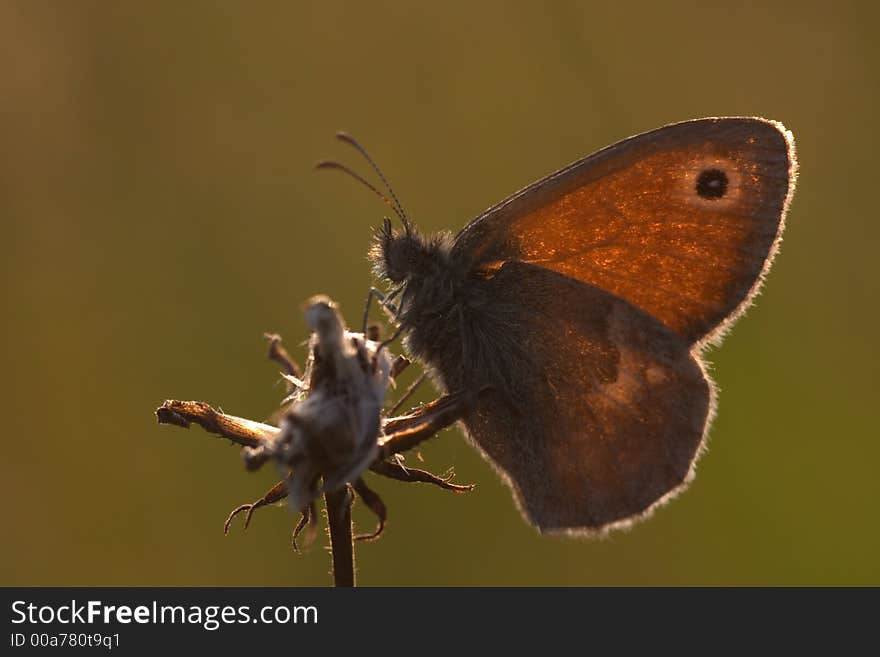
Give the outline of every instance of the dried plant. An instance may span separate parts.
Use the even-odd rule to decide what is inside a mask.
[[[188,428],[192,423],[243,446],[242,452],[246,468],[253,471],[271,460],[282,479],[256,501],[239,506],[230,513],[223,528],[227,533],[234,517],[244,512],[246,529],[256,509],[285,500],[301,516],[292,534],[292,546],[298,551],[297,538],[304,529],[318,524],[317,498],[323,496],[327,514],[335,586],[354,586],[355,580],[353,541],[377,539],[383,531],[387,516],[386,504],[364,481],[366,470],[402,482],[429,483],[454,492],[468,492],[473,486],[452,484],[452,470],[443,476],[403,465],[402,454],[457,421],[474,400],[463,394],[448,394],[407,414],[392,417],[424,378],[423,374],[387,413],[383,410],[388,387],[410,362],[402,356],[392,360],[385,342],[380,342],[377,335],[348,332],[335,304],[326,297],[315,297],[309,302],[305,314],[310,331],[309,354],[304,373],[286,351],[278,335],[265,335],[269,342],[269,357],[282,367],[288,393],[279,411],[277,426],[224,414],[203,402],[168,400],[155,412],[159,423]],[[351,507],[356,496],[377,516],[377,528],[368,534],[352,535]]]

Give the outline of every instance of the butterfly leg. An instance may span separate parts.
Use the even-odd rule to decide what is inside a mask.
[[[380,342],[376,349],[374,354],[373,361],[374,367],[378,360],[379,352],[397,339],[403,332],[405,328],[404,325],[399,325],[392,335],[388,338]]]
[[[368,328],[369,316],[373,299],[379,300],[380,305],[391,311],[393,315],[397,314],[397,307],[390,303],[400,292],[400,288],[395,289],[387,295],[375,288],[370,288],[367,296],[363,318],[362,327],[362,333],[366,336]]]
[[[389,373],[389,378],[393,380],[397,378],[411,363],[410,359],[402,355],[398,355],[392,363]],[[364,334],[367,340],[374,342],[380,342],[382,338],[381,328],[377,323],[368,325]],[[378,363],[374,358],[373,363],[374,368]]]
[[[262,497],[253,503],[241,505],[232,511],[227,518],[224,524],[224,534],[228,534],[231,522],[235,516],[243,512],[246,512],[244,524],[244,530],[248,527],[253,514],[257,508],[277,502],[287,496],[287,490],[285,482],[282,480],[276,484]]]

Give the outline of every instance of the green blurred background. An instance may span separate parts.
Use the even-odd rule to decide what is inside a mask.
[[[0,4],[0,224],[3,267],[2,431],[0,585],[324,585],[330,581],[323,534],[302,557],[288,547],[294,517],[285,507],[260,510],[246,533],[237,519],[228,537],[221,532],[227,511],[262,494],[273,482],[272,472],[245,473],[236,449],[200,430],[158,426],[152,412],[165,398],[201,399],[248,418],[267,419],[283,394],[275,367],[265,359],[262,331],[279,331],[299,356],[305,335],[300,303],[314,293],[330,294],[355,324],[371,279],[365,256],[372,229],[387,211],[370,194],[337,174],[313,172],[314,161],[331,156],[367,168],[332,135],[345,128],[371,148],[421,229],[457,229],[483,209],[527,183],[617,139],[673,121],[710,115],[763,115],[783,121],[796,134],[801,172],[783,248],[758,304],[710,357],[721,390],[720,413],[694,483],[687,493],[633,530],[595,541],[541,537],[521,520],[508,492],[456,431],[446,432],[423,450],[425,466],[441,472],[454,464],[459,480],[479,486],[468,496],[369,478],[391,511],[384,538],[357,549],[361,585],[645,585],[880,584],[877,394],[877,220],[878,10],[869,3],[643,3],[116,3],[4,2]],[[372,528],[372,518],[360,507],[354,513],[362,529]]]

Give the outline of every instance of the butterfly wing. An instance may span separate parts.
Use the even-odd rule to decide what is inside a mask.
[[[793,139],[780,123],[750,118],[701,119],[672,125],[619,142],[531,185],[476,218],[457,235],[454,254],[476,270],[490,271],[510,260],[531,263],[593,285],[625,299],[652,315],[691,343],[712,338],[749,303],[768,267],[783,229],[784,214],[794,188],[796,166]]]
[[[492,279],[483,283],[490,304],[475,322],[501,317],[508,328],[501,339],[483,344],[498,352],[484,355],[487,360],[516,362],[516,368],[489,370],[497,373],[486,382],[490,387],[463,420],[469,436],[510,483],[524,513],[541,531],[601,530],[641,516],[686,484],[703,441],[713,401],[713,389],[683,338],[632,304],[600,289],[542,268],[514,262],[503,265]],[[515,372],[514,380],[502,380],[503,372]],[[491,332],[491,325],[470,327]]]

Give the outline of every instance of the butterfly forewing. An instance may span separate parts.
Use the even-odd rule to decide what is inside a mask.
[[[794,184],[794,156],[791,136],[780,124],[760,119],[704,119],[672,125],[619,142],[536,183],[484,213],[459,233],[455,248],[458,256],[470,261],[475,270],[492,268],[511,260],[527,262],[591,284],[633,303],[691,342],[701,340],[748,302],[771,258],[783,226],[784,212]]]

